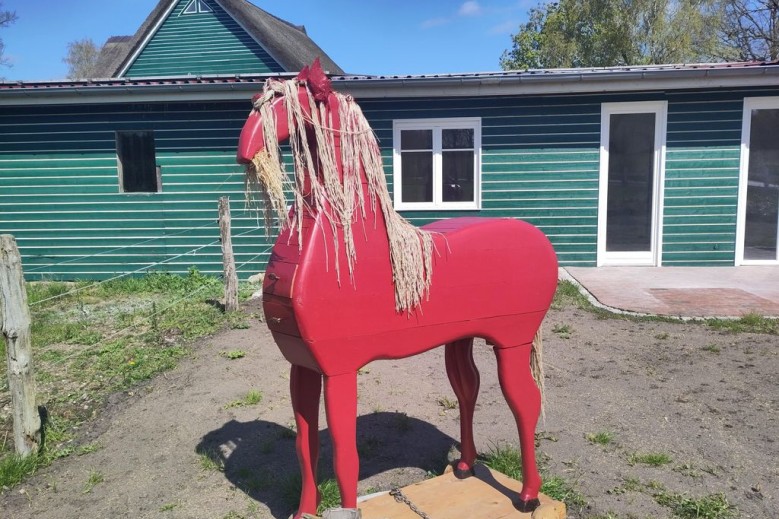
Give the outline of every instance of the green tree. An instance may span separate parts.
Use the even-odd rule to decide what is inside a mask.
[[[2,10],[2,1],[0,1],[0,28],[3,28],[9,26],[17,20],[17,14],[13,11]],[[0,65],[6,66],[10,66],[8,59],[4,57],[4,44],[1,38],[0,40]]]
[[[89,38],[75,41],[68,43],[68,47],[67,56],[62,60],[67,63],[69,68],[67,77],[72,80],[93,78],[95,73],[98,57],[101,49]]]
[[[502,69],[589,67],[675,63],[709,61],[718,55],[717,29],[723,17],[722,0],[559,0],[530,9],[529,19],[512,38],[512,47],[503,53],[500,62]]]
[[[726,0],[724,9],[726,14],[723,21],[721,35],[724,53],[720,57],[730,60],[740,60],[775,61],[779,59],[779,0]]]

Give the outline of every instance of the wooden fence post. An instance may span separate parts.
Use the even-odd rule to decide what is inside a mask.
[[[230,312],[238,309],[237,283],[237,277],[231,238],[231,219],[229,203],[229,197],[220,197],[219,202],[219,222],[223,261],[223,274],[225,285],[225,311]]]
[[[17,454],[25,456],[37,452],[41,443],[41,419],[36,403],[32,357],[30,328],[31,322],[22,270],[21,258],[14,237],[10,235],[0,235],[0,329],[6,341],[6,349],[8,380],[12,400],[14,441]]]

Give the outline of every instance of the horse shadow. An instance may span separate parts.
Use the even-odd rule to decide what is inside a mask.
[[[295,446],[295,432],[290,428],[271,422],[260,420],[245,422],[231,420],[222,426],[204,435],[195,450],[204,459],[204,463],[212,463],[222,470],[228,481],[251,498],[267,505],[274,517],[286,519],[297,506],[300,489],[300,479]],[[360,480],[392,469],[416,467],[430,473],[441,474],[447,463],[447,455],[456,441],[430,424],[402,413],[378,412],[357,417],[357,445],[360,458]],[[335,477],[332,465],[332,443],[328,428],[320,431],[320,456],[318,478],[320,482]]]

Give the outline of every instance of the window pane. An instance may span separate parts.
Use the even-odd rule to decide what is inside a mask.
[[[402,202],[433,202],[432,186],[433,168],[433,157],[432,153],[419,152],[401,152],[402,184]]]
[[[442,154],[443,169],[442,182],[442,198],[444,202],[449,202],[474,201],[474,153],[471,151],[449,151]]]
[[[474,129],[442,129],[442,143],[443,149],[472,149],[474,146]]]
[[[401,150],[432,150],[432,143],[433,139],[432,134],[432,130],[401,130]]]
[[[744,258],[754,260],[777,260],[777,237],[779,221],[779,143],[776,138],[779,133],[779,109],[752,110],[750,134],[746,217],[744,243]]]
[[[125,132],[117,132],[117,152],[121,166],[123,192],[157,192],[158,188],[157,181],[155,149],[153,131],[127,131]]]
[[[606,246],[606,251],[651,251],[651,243],[653,197],[655,113],[636,113],[634,114],[613,114],[610,118],[609,140],[608,189]]]

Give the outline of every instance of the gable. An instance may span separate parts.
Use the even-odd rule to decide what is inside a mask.
[[[140,53],[121,76],[126,77],[221,74],[250,74],[284,72],[284,68],[222,8],[217,0],[178,0],[173,8],[160,24]]]

